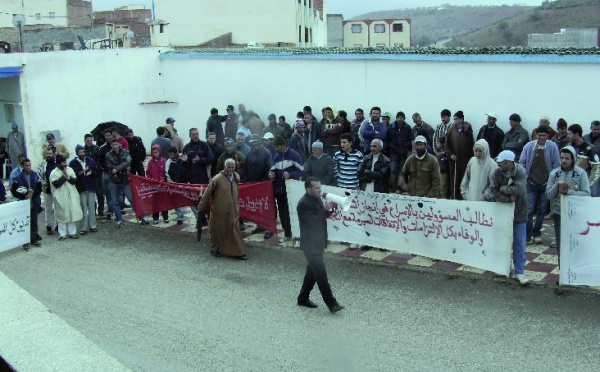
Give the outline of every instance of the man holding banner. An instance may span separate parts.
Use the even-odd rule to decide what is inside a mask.
[[[20,200],[30,199],[30,243],[23,246],[24,250],[29,250],[31,245],[37,246],[41,246],[41,238],[38,233],[38,212],[41,207],[41,198],[42,186],[39,175],[34,171],[32,171],[31,161],[26,157],[22,162],[22,172],[16,177],[11,186],[11,191],[12,195]]]
[[[513,261],[516,279],[521,285],[525,285],[529,282],[524,273],[524,267],[526,263],[526,236],[527,214],[527,176],[524,168],[515,162],[515,153],[509,150],[505,150],[500,153],[496,159],[499,166],[494,172],[492,178],[492,183],[490,187],[496,202],[509,203],[515,202],[513,225]]]
[[[297,212],[299,220],[300,232],[300,248],[304,253],[308,262],[301,290],[297,300],[297,305],[309,308],[317,308],[318,306],[309,299],[310,293],[316,282],[321,293],[322,298],[328,307],[331,313],[335,313],[345,308],[338,303],[333,294],[328,281],[325,265],[323,259],[323,254],[328,242],[327,227],[327,218],[331,213],[332,203],[326,202],[324,206],[321,197],[321,183],[316,177],[310,177],[304,182],[306,193],[299,201],[297,207]]]

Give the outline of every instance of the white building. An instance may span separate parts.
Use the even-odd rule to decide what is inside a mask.
[[[231,33],[231,45],[216,45],[221,46],[246,45],[251,42],[259,43],[268,46],[290,46],[307,47],[327,45],[327,24],[323,1],[309,0],[261,0],[251,1],[229,0],[212,1],[182,0],[177,1],[155,0],[155,18],[163,20],[169,25],[163,26],[171,47],[199,46]]]
[[[51,25],[57,27],[66,27],[70,25],[69,20],[69,1],[65,0],[27,0],[23,1],[19,0],[1,0],[0,24],[0,28],[7,27],[14,27],[12,22],[13,14],[20,14],[25,16],[25,20],[26,25]],[[90,25],[89,19],[85,22]]]
[[[560,32],[552,34],[528,34],[528,47],[566,48],[569,47],[583,48],[592,47],[600,47],[600,29],[596,28],[567,28],[565,29],[561,29]]]

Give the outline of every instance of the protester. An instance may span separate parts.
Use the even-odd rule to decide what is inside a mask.
[[[206,123],[206,132],[205,134],[207,138],[209,132],[213,132],[216,134],[218,143],[223,144],[224,140],[224,134],[223,127],[222,123],[227,121],[228,117],[219,115],[217,108],[211,108],[210,115]]]
[[[593,120],[590,125],[590,133],[583,137],[584,141],[588,143],[593,147],[593,151],[592,151],[594,155],[600,156],[600,120]],[[600,176],[593,185],[590,185],[591,191],[591,196],[596,197],[600,196]]]
[[[486,114],[487,118],[487,124],[480,129],[476,140],[485,139],[489,146],[489,156],[494,160],[502,150],[502,145],[504,140],[505,134],[503,130],[497,126],[497,115],[491,111]]]
[[[133,130],[128,128],[126,131],[126,140],[128,143],[129,152],[132,159],[130,169],[130,174],[138,175],[145,178],[145,173],[143,164],[147,156],[145,147],[141,138],[135,135]]]
[[[546,195],[552,204],[554,231],[558,259],[560,268],[561,217],[561,195],[570,196],[590,196],[590,187],[588,177],[585,170],[575,165],[576,159],[576,150],[571,146],[565,146],[560,152],[560,167],[555,168],[550,173],[546,189]]]
[[[224,152],[224,146],[216,141],[216,134],[213,132],[208,132],[207,143],[209,147],[212,152],[214,157],[210,165],[210,178],[212,179],[218,172],[217,167],[217,163],[219,159]]]
[[[556,143],[560,150],[566,146],[569,145],[570,141],[568,134],[568,123],[563,118],[559,118],[556,125],[557,127],[557,135],[551,140]]]
[[[271,132],[266,132],[262,138],[263,140],[263,145],[266,149],[270,151],[273,157],[277,152],[275,146],[273,145],[274,137]]]
[[[493,175],[498,166],[496,162],[490,156],[488,142],[484,139],[477,140],[473,148],[474,156],[467,165],[466,171],[461,183],[461,194],[463,200],[474,201],[490,201],[494,198],[490,187]]]
[[[225,169],[218,174],[211,180],[198,205],[198,211],[207,211],[210,203],[210,220],[209,225],[211,236],[211,254],[216,257],[228,256],[244,260],[249,259],[246,254],[245,243],[241,235],[239,223],[240,214],[238,201],[239,193],[239,184],[240,180],[239,176],[235,171],[237,165],[234,159],[227,159],[225,162]]]
[[[246,182],[246,157],[241,151],[237,150],[236,142],[232,139],[226,138],[224,142],[224,151],[218,159],[217,161],[216,168],[217,174],[225,169],[225,160],[230,158],[236,161],[236,172],[240,178],[240,182]]]
[[[230,104],[226,107],[227,117],[225,122],[224,131],[224,138],[234,138],[237,133],[239,125],[239,117],[234,111],[234,106]],[[208,132],[207,139],[210,134],[210,132]]]
[[[360,189],[364,191],[371,192],[388,193],[389,189],[390,159],[383,154],[383,140],[376,138],[371,141],[371,152],[364,157],[357,175],[360,183]]]
[[[525,169],[527,176],[528,217],[527,222],[527,244],[541,243],[541,230],[543,222],[547,212],[548,205],[548,201],[546,197],[546,186],[548,181],[548,177],[551,171],[560,165],[560,159],[558,146],[553,142],[548,140],[549,130],[548,125],[540,125],[536,131],[536,139],[527,143],[523,149],[519,163]],[[532,222],[535,214],[535,224]]]
[[[29,250],[31,245],[39,247],[42,239],[38,232],[38,216],[41,206],[41,200],[40,196],[42,191],[42,186],[40,181],[40,177],[34,170],[33,172],[31,162],[28,158],[24,158],[22,164],[23,170],[15,179],[12,183],[10,189],[12,195],[20,200],[30,200],[30,243],[23,245],[24,250]]]
[[[388,148],[390,161],[390,173],[389,187],[391,192],[396,192],[398,189],[398,176],[412,150],[412,129],[405,120],[406,118],[404,112],[400,111],[396,115],[396,120],[390,124],[386,134],[387,136],[385,144]]]
[[[19,154],[17,157],[18,163],[20,165],[15,168],[13,168],[9,176],[9,185],[12,185],[15,179],[22,173],[23,167],[22,165],[24,160],[27,158],[25,154]]]
[[[171,140],[171,139],[165,137],[166,130],[165,127],[161,126],[156,128],[157,137],[151,142],[151,148],[155,146],[154,145],[158,144],[160,146],[161,150],[161,155],[164,159],[168,158],[168,150],[173,144]]]
[[[23,154],[26,158],[27,154],[27,151],[25,138],[23,133],[19,131],[19,127],[17,123],[13,122],[11,127],[12,131],[7,134],[6,150],[9,156],[12,171],[13,169],[19,168],[18,155]]]
[[[308,158],[309,154],[307,139],[308,135],[305,135],[305,124],[303,120],[297,120],[294,125],[294,131],[289,141],[289,147],[295,151],[301,156],[304,162]]]
[[[95,211],[95,188],[96,184],[95,179],[95,175],[98,171],[96,164],[92,158],[85,156],[85,150],[83,146],[77,145],[75,149],[76,157],[71,161],[69,165],[75,173],[77,178],[75,186],[79,193],[80,205],[83,217],[82,218],[80,228],[80,235],[85,235],[88,230],[92,232],[97,232],[97,223]]]
[[[538,122],[539,127],[545,127],[547,130],[547,138],[548,140],[552,140],[557,134],[557,133],[554,129],[550,127],[550,118],[547,116],[542,116],[539,120],[539,124]],[[531,139],[532,141],[537,139],[538,128],[535,128],[532,132]]]
[[[515,155],[515,161],[518,162],[523,148],[525,144],[529,142],[529,135],[527,131],[521,126],[521,118],[519,114],[514,113],[509,116],[509,122],[511,129],[507,132],[505,134],[502,144],[502,149],[512,151]]]
[[[363,154],[352,147],[352,138],[350,134],[342,134],[340,142],[341,146],[341,150],[336,153],[334,157],[334,173],[337,186],[348,189],[358,189],[359,185],[358,172],[363,159]]]
[[[334,186],[334,161],[328,154],[324,153],[324,147],[323,143],[319,141],[315,141],[311,146],[312,154],[305,163],[303,177],[302,175],[302,180],[306,180],[310,177],[314,177],[321,180],[323,185]]]
[[[97,201],[97,216],[103,216],[103,214],[105,199],[102,180],[102,169],[99,162],[99,146],[93,143],[93,136],[90,134],[86,134],[84,137],[84,146],[85,156],[92,158],[96,165],[97,170],[94,174],[95,188],[96,197]],[[96,212],[96,208],[94,211]]]
[[[185,180],[192,184],[207,184],[209,181],[209,175],[207,167],[213,162],[214,156],[207,143],[199,139],[199,132],[197,128],[192,128],[189,130],[190,142],[183,148],[181,159],[184,164],[186,171]],[[219,138],[217,134],[217,143]]]
[[[414,113],[412,116],[413,123],[415,124],[413,127],[413,133],[412,138],[416,138],[420,135],[426,138],[428,146],[433,148],[433,138],[435,131],[431,126],[423,121],[419,113]]]
[[[245,156],[250,152],[250,148],[246,143],[246,138],[251,136],[253,134],[250,134],[246,135],[245,133],[241,132],[238,131],[235,138],[236,150],[240,152]]]
[[[524,269],[526,262],[526,237],[527,203],[526,192],[527,177],[524,168],[515,162],[515,154],[509,150],[504,150],[499,155],[496,160],[500,167],[494,171],[491,189],[495,202],[510,203],[514,203],[513,234],[513,262],[515,274],[515,279],[522,285],[526,285],[529,281],[524,273]]]
[[[49,178],[52,192],[54,207],[55,217],[58,223],[59,240],[64,240],[67,238],[78,239],[76,223],[81,220],[83,216],[79,194],[75,185],[77,181],[77,177],[75,172],[71,167],[67,166],[67,161],[62,155],[57,155],[56,160],[57,168],[52,171]]]
[[[406,161],[400,174],[400,187],[402,191],[412,196],[435,198],[440,198],[440,172],[438,162],[436,157],[428,153],[426,149],[427,141],[424,136],[420,135],[414,139],[415,152]]]
[[[288,200],[287,191],[285,181],[289,179],[299,180],[302,174],[303,168],[302,166],[303,162],[301,157],[297,152],[292,149],[288,148],[285,139],[281,136],[276,136],[274,142],[277,152],[274,158],[274,164],[269,174],[269,179],[273,180],[274,194],[276,201],[276,206],[281,224],[284,231],[284,237],[279,240],[280,243],[284,243],[292,239],[291,225],[289,213]]]
[[[166,165],[166,161],[161,155],[161,146],[157,144],[151,147],[151,158],[148,163],[147,168],[147,178],[158,181],[166,181],[165,171]],[[164,224],[169,222],[168,215],[168,211],[161,211],[160,213],[162,216]],[[157,212],[152,215],[154,224],[159,224],[159,213]]]
[[[269,172],[273,164],[273,158],[269,150],[260,144],[260,136],[253,134],[250,137],[249,142],[251,149],[246,158],[246,182],[258,182],[269,181]],[[263,227],[258,226],[250,233],[255,234],[265,232],[264,239],[270,239],[275,233],[271,231],[266,231]]]
[[[182,161],[179,157],[179,153],[176,147],[173,146],[169,148],[169,158],[165,164],[165,177],[167,182],[185,183],[185,177],[184,179],[185,171]],[[184,208],[176,208],[175,211],[177,219],[177,225],[183,224]]]
[[[97,166],[102,173],[101,177],[102,191],[106,200],[107,209],[106,220],[110,221],[114,212],[112,200],[109,186],[110,184],[110,176],[107,164],[107,156],[111,149],[110,142],[112,138],[112,134],[110,129],[106,129],[103,133],[106,142],[100,146],[98,153],[98,161]],[[98,216],[100,217],[104,215],[103,203],[101,208],[100,198],[99,200],[98,207]]]
[[[178,136],[177,131],[174,127],[176,121],[172,118],[168,118],[166,123],[165,126],[165,138],[167,138],[171,140],[173,146],[175,146],[179,152],[181,152],[184,146],[184,142],[182,138]],[[172,122],[168,121],[172,120]]]
[[[280,135],[284,137],[286,137],[286,128],[278,123],[276,115],[274,113],[270,113],[268,117],[268,124],[264,129],[261,134],[263,137],[266,133],[270,133],[274,136]]]
[[[371,150],[370,146],[373,139],[379,139],[385,142],[387,135],[387,128],[386,124],[381,119],[381,108],[377,106],[371,107],[370,116],[370,121],[363,123],[361,130],[361,134],[363,139],[363,154],[368,155]]]
[[[316,308],[319,306],[310,300],[310,293],[316,283],[318,285],[322,298],[332,314],[345,308],[338,303],[333,294],[328,279],[325,264],[323,260],[323,254],[328,244],[327,227],[327,218],[330,214],[333,205],[329,202],[323,203],[321,199],[321,182],[316,178],[310,177],[305,180],[305,187],[306,193],[299,201],[297,207],[297,213],[299,221],[300,233],[300,248],[304,253],[308,263],[300,292],[297,298],[297,305],[309,308]]]
[[[449,160],[448,180],[449,182],[449,198],[458,200],[462,199],[460,187],[468,163],[473,156],[474,139],[472,126],[464,120],[464,113],[458,110],[453,117],[454,123],[447,133],[445,143],[446,155]]]

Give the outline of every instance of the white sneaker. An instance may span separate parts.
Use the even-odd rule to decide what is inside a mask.
[[[287,237],[283,236],[285,237],[279,238],[279,243],[281,244],[285,244],[293,239],[291,238],[293,237]]]
[[[360,245],[356,244],[351,244],[349,247],[349,249],[353,249],[352,250],[360,248]]]
[[[515,278],[519,283],[521,285],[525,285],[529,283],[529,281],[525,276],[524,274],[517,274],[516,273]]]
[[[543,243],[542,242],[542,238],[540,237],[533,237],[533,239],[534,243],[539,244]]]
[[[557,244],[555,239],[553,239],[550,245],[551,248],[556,248]]]

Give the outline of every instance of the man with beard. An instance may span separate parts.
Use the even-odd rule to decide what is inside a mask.
[[[130,173],[136,175],[143,177],[145,177],[145,172],[143,163],[147,155],[146,153],[146,149],[141,138],[134,135],[134,131],[129,128],[126,131],[126,140],[128,143],[130,156],[132,157],[132,160],[130,168]]]
[[[305,180],[310,177],[314,177],[321,180],[323,185],[334,186],[334,161],[328,154],[324,153],[324,147],[323,143],[319,141],[315,141],[311,146],[312,154],[305,164],[304,171],[302,179]]]
[[[350,124],[350,133],[352,137],[352,142],[351,140],[352,145],[355,149],[359,149],[363,140],[360,130],[366,120],[364,116],[364,110],[361,108],[357,108],[355,111],[355,118]]]
[[[490,111],[487,115],[487,124],[480,129],[477,136],[477,140],[484,139],[488,143],[489,147],[489,154],[492,159],[495,159],[502,150],[502,145],[505,135],[503,130],[496,125],[497,119],[496,114]]]
[[[528,133],[521,125],[521,118],[519,114],[514,113],[509,117],[509,121],[511,129],[507,132],[505,134],[502,145],[503,150],[508,150],[512,151],[515,155],[515,161],[518,162],[523,148],[529,141],[529,137]]]
[[[273,158],[277,151],[274,145],[273,146],[274,137],[271,132],[266,132],[262,138],[263,145],[266,149],[270,151]]]
[[[216,142],[216,134],[213,132],[208,132],[207,143],[213,154],[214,158],[211,164],[211,179],[218,173],[217,168],[217,162],[220,157],[224,151],[224,146]],[[174,181],[177,182],[179,181]]]
[[[47,148],[45,159],[39,166],[37,172],[40,177],[41,185],[42,183],[43,202],[46,224],[47,235],[52,235],[56,227],[57,229],[56,221],[54,215],[53,203],[50,183],[49,178],[51,173],[56,167],[55,155],[52,148]]]
[[[225,168],[225,163],[226,159],[234,159],[236,162],[236,172],[239,177],[241,182],[246,182],[246,157],[241,151],[237,150],[236,142],[232,139],[226,137],[224,144],[224,151],[221,155],[217,161],[216,169],[217,173],[223,171]]]
[[[269,181],[269,172],[273,164],[273,158],[269,150],[264,147],[260,144],[260,136],[253,134],[249,137],[249,142],[251,149],[246,158],[246,178],[247,182],[258,182]],[[264,239],[270,239],[275,233],[267,230],[264,235]],[[265,231],[262,227],[258,226],[252,231],[252,234],[260,233]]]
[[[50,181],[52,192],[54,205],[55,217],[58,223],[59,240],[65,240],[67,237],[73,239],[78,239],[76,226],[76,222],[83,218],[79,194],[76,188],[77,177],[75,172],[71,167],[67,166],[67,160],[59,154],[56,157],[57,168],[52,171],[50,175]]]
[[[69,165],[74,171],[77,178],[75,186],[79,193],[81,210],[83,215],[82,221],[80,227],[80,235],[85,235],[88,230],[92,232],[97,232],[97,224],[95,212],[95,175],[97,172],[96,164],[92,158],[85,156],[85,151],[83,146],[77,145],[75,149],[76,157],[71,161]]]
[[[42,186],[39,175],[34,171],[32,171],[31,161],[26,157],[22,162],[22,171],[15,179],[11,185],[11,194],[19,200],[30,200],[30,243],[23,246],[24,250],[29,250],[32,245],[37,246],[41,246],[41,237],[38,233],[38,215],[41,205],[41,200],[40,196],[42,191]]]
[[[263,130],[261,134],[263,136],[268,132],[273,134],[273,136],[282,135],[280,136],[287,137],[286,128],[278,123],[277,120],[276,116],[274,113],[270,113],[268,117],[268,124]],[[284,121],[285,123],[285,119],[284,117]]]
[[[370,109],[370,121],[363,123],[361,130],[363,141],[363,155],[368,155],[371,150],[370,144],[371,145],[373,139],[379,139],[383,141],[386,139],[387,128],[385,123],[381,119],[381,111],[380,107],[375,106]]]
[[[225,168],[211,180],[198,205],[198,210],[207,212],[210,204],[210,220],[209,227],[211,235],[211,254],[216,257],[231,257],[243,260],[248,260],[245,248],[245,244],[240,232],[239,219],[240,214],[238,201],[239,193],[239,184],[240,180],[239,175],[235,172],[236,168],[236,164],[235,160],[228,158],[225,162]]]
[[[445,145],[446,151],[446,157],[449,158],[449,187],[451,199],[462,200],[462,196],[460,190],[460,185],[464,176],[468,163],[473,156],[473,150],[474,144],[473,131],[471,126],[468,122],[464,121],[464,115],[462,111],[457,111],[454,115],[454,124],[447,133]]]
[[[60,155],[67,159],[70,157],[69,151],[65,145],[57,142],[55,137],[53,133],[48,133],[46,136],[47,143],[42,145],[42,155],[45,156],[45,151],[47,147],[51,147],[56,155]]]
[[[191,184],[208,184],[209,180],[209,175],[206,168],[213,162],[214,156],[210,148],[206,142],[200,140],[199,136],[199,132],[197,128],[191,128],[189,131],[190,142],[183,148],[181,159],[184,162],[186,170],[186,180]],[[219,142],[217,133],[216,142]]]
[[[413,127],[413,139],[420,135],[426,138],[427,142],[427,145],[433,148],[434,146],[433,142],[433,138],[435,131],[430,125],[423,121],[419,113],[414,113],[412,116],[413,123],[415,124]]]
[[[583,137],[584,141],[588,143],[594,147],[592,151],[594,155],[600,156],[600,120],[595,120],[591,122],[590,129],[590,133]],[[600,196],[600,178],[592,185],[590,185],[591,191],[591,196],[596,197]]]
[[[440,173],[437,158],[427,152],[427,139],[423,136],[417,136],[414,142],[415,152],[406,161],[399,177],[400,185],[402,191],[412,196],[435,198],[440,198]]]
[[[299,153],[303,161],[306,161],[309,155],[308,145],[307,140],[307,136],[305,133],[305,124],[303,120],[297,120],[294,126],[295,130],[290,139],[289,143],[289,147],[298,153]]]

